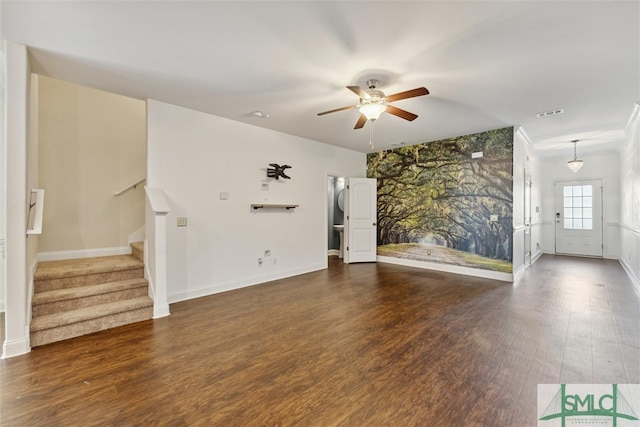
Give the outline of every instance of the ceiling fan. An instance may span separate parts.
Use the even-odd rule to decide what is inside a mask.
[[[415,120],[418,116],[415,114],[388,104],[400,100],[429,94],[429,92],[425,87],[421,87],[387,96],[380,90],[375,89],[378,83],[377,79],[369,79],[366,83],[369,89],[363,89],[358,86],[348,86],[346,87],[360,97],[360,103],[355,105],[343,107],[323,112],[317,114],[318,116],[349,109],[358,108],[361,114],[353,129],[359,129],[363,127],[367,120],[377,120],[382,112],[386,112],[409,121]]]

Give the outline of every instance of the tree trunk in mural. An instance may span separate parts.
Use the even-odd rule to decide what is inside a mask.
[[[512,176],[513,128],[506,128],[492,131],[376,153],[368,154],[368,177],[378,178],[378,246],[415,243],[436,245],[459,250],[498,260],[511,261],[512,253]],[[472,152],[483,152],[483,158],[472,159]]]

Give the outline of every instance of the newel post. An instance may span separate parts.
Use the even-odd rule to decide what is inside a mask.
[[[148,254],[147,260],[148,268],[147,272],[150,285],[150,295],[154,301],[153,318],[158,318],[170,315],[168,300],[167,269],[167,226],[166,221],[167,215],[170,211],[169,206],[162,189],[144,186],[147,195],[149,211],[147,217],[147,227],[146,239]]]

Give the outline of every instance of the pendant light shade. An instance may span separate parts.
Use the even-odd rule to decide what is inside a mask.
[[[580,170],[583,165],[583,160],[581,160],[577,159],[576,148],[576,147],[578,140],[572,140],[574,141],[570,141],[574,144],[574,156],[573,160],[568,161],[567,164],[571,171],[575,173],[579,170]]]

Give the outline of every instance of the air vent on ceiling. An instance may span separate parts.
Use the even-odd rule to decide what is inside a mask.
[[[537,113],[537,117],[540,118],[564,113],[564,109],[557,109],[553,110],[544,112]]]

